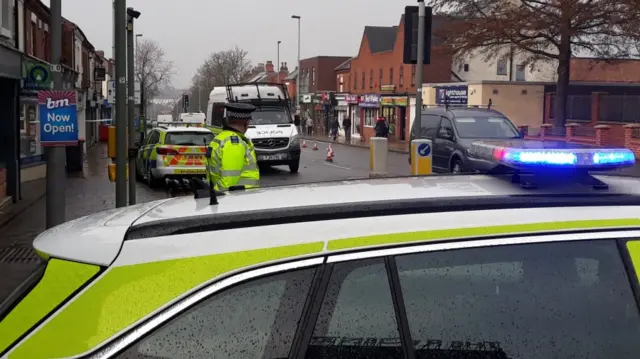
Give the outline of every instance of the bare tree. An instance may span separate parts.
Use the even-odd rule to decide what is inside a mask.
[[[251,64],[247,57],[248,53],[244,50],[235,46],[234,48],[212,53],[197,70],[192,80],[192,85],[190,90],[192,99],[196,99],[190,101],[190,112],[199,108],[205,108],[209,93],[213,87],[242,82],[251,71]]]
[[[158,95],[161,87],[169,85],[175,72],[175,68],[173,62],[167,59],[164,50],[156,41],[149,39],[144,39],[138,42],[135,54],[135,66],[137,79],[143,87],[145,104],[151,99]]]
[[[637,15],[640,7],[637,0],[435,0],[431,0],[434,10],[446,15],[450,21],[442,28],[434,31],[451,45],[455,53],[464,56],[481,54],[487,62],[493,62],[514,54],[522,60],[522,65],[533,67],[541,61],[556,64],[557,82],[554,120],[557,126],[564,126],[570,74],[570,60],[574,54],[588,54],[593,56],[611,58],[629,56],[633,37],[637,32],[639,19]]]

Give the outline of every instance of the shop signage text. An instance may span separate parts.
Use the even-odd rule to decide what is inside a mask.
[[[75,91],[39,91],[38,96],[41,146],[62,146],[77,145],[78,138],[77,104]]]
[[[49,65],[26,59],[23,63],[23,81],[25,89],[36,90],[41,90],[48,89],[52,88],[52,82],[51,69]]]
[[[381,100],[381,106],[395,106],[404,107],[408,106],[408,98],[406,97],[397,97],[393,96],[395,97],[382,97]]]
[[[376,94],[369,94],[361,96],[360,101],[360,106],[363,107],[379,107],[380,103],[380,95]]]
[[[465,85],[461,85],[457,86],[441,86],[435,87],[436,91],[436,104],[446,104],[445,103],[451,104],[466,105],[468,102],[468,87]]]
[[[356,95],[349,94],[345,95],[345,102],[347,102],[349,104],[358,104],[358,96]]]

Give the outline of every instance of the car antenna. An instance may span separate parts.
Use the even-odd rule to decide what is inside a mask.
[[[490,98],[488,102],[488,109],[491,109],[492,103],[492,99]]]

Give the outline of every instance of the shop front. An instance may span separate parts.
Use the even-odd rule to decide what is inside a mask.
[[[362,128],[362,134],[365,138],[369,138],[372,136],[375,123],[380,114],[380,102],[381,96],[378,94],[368,94],[360,96],[359,106],[360,108],[360,121]]]
[[[19,153],[18,149],[19,141],[19,136],[18,105],[20,81],[22,74],[22,54],[18,51],[0,42],[0,163],[0,207],[7,203],[16,202],[20,197],[20,186]]]
[[[360,113],[360,109],[358,105],[359,101],[359,96],[350,94],[346,94],[345,97],[345,101],[348,107],[348,111],[350,119],[352,124],[351,129],[351,133],[352,137],[360,138],[361,132],[361,128]]]
[[[409,126],[407,109],[409,100],[407,96],[383,96],[380,101],[380,105],[382,110],[382,115],[388,122],[390,129],[390,140],[405,141],[408,136],[408,130]]]

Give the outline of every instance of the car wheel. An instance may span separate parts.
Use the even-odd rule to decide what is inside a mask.
[[[456,158],[453,162],[451,168],[451,173],[456,174],[460,174],[464,172],[463,167],[461,160],[460,160]]]
[[[136,164],[135,177],[136,181],[140,181],[139,182],[143,181],[144,177],[141,171],[141,167]]]
[[[299,166],[300,162],[298,159],[297,161],[293,161],[289,163],[289,168],[291,173],[298,173],[299,169]]]
[[[151,188],[156,188],[157,180],[153,177],[150,166],[147,169],[147,175],[146,177],[147,181],[147,185]]]

